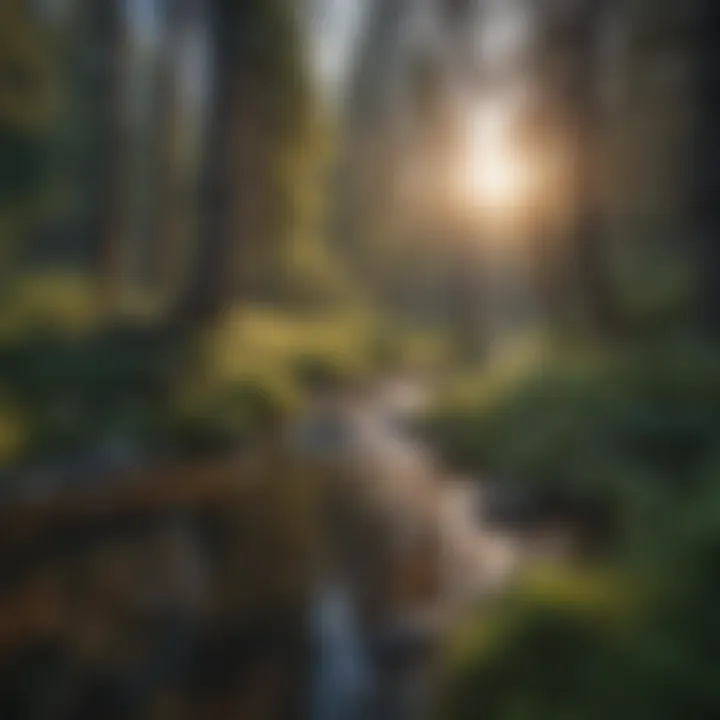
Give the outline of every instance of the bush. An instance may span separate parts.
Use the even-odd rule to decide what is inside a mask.
[[[627,647],[627,630],[630,618],[630,604],[607,578],[587,574],[580,576],[552,571],[525,579],[502,604],[487,608],[452,638],[446,655],[445,676],[440,716],[446,720],[460,720],[480,717],[490,720],[552,720],[556,718],[595,718],[602,720],[613,717],[620,706],[617,702],[618,676]]]
[[[720,433],[720,365],[710,352],[687,348],[680,352],[644,353],[580,362],[556,362],[514,381],[490,389],[480,386],[474,393],[450,398],[428,418],[429,430],[451,462],[473,472],[511,478],[532,487],[597,500],[604,498],[626,505],[636,493],[644,497],[649,482],[654,492],[675,493],[687,491],[711,461]]]
[[[84,450],[107,436],[118,434],[138,440],[154,418],[169,412],[173,390],[177,350],[151,329],[128,328],[97,332],[87,336],[73,337],[55,330],[36,331],[0,344],[0,387],[22,412],[29,426],[30,436],[24,452],[26,457],[50,456]]]
[[[474,468],[512,476],[533,488],[550,488],[560,496],[587,497],[595,505],[608,497],[623,523],[606,560],[614,570],[614,579],[599,576],[598,593],[566,592],[585,583],[577,569],[568,570],[567,581],[552,586],[566,591],[547,594],[535,579],[517,587],[502,607],[492,609],[461,628],[464,637],[449,649],[443,720],[478,717],[494,720],[573,718],[673,720],[679,717],[699,718],[720,716],[720,652],[716,640],[720,631],[716,610],[720,597],[720,497],[716,485],[720,472],[720,368],[713,350],[686,347],[560,364],[526,376],[518,385],[508,384],[450,401],[432,417],[432,426],[448,452]],[[630,597],[629,606],[612,598]]]
[[[698,520],[698,507],[680,522],[654,532],[653,551],[633,567],[633,574],[598,575],[588,584],[588,574],[565,570],[560,582],[532,578],[520,584],[502,604],[486,609],[462,626],[448,647],[441,707],[443,720],[483,717],[489,720],[572,718],[674,720],[680,717],[696,718],[717,717],[720,713],[720,653],[716,641],[720,628],[716,610],[720,595],[718,568],[720,541],[717,531],[720,505],[715,501],[711,514],[715,519],[714,527],[687,532],[698,524],[686,522],[692,517]]]
[[[168,416],[157,430],[156,441],[177,454],[205,454],[229,450],[260,434],[272,431],[283,416],[289,412],[290,404],[280,388],[267,383],[263,384],[259,379],[247,379],[217,386],[211,391],[178,408],[176,413]]]
[[[145,450],[178,453],[215,452],[236,446],[277,424],[279,418],[292,412],[304,393],[316,383],[355,377],[367,370],[363,320],[328,318],[304,319],[259,312],[246,312],[207,338],[196,338],[190,343],[148,322],[79,327],[61,322],[32,322],[26,318],[0,341],[0,396],[2,400],[0,451],[6,464],[38,459],[49,459],[90,451],[107,438],[120,437]]]

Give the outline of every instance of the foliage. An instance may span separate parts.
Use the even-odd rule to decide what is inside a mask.
[[[29,4],[20,0],[9,0],[0,6],[0,211],[0,222],[7,223],[8,219],[24,212],[23,206],[36,190],[43,175],[48,126],[52,117],[53,101],[51,65],[45,38]],[[7,245],[8,239],[2,237],[3,245]]]
[[[17,274],[4,284],[0,298],[2,305],[2,316],[0,320],[0,336],[7,342],[11,342],[29,332],[52,329],[70,335],[87,333],[98,327],[103,318],[93,300],[92,285],[89,278],[75,273],[35,273],[21,276]]]
[[[681,524],[656,517],[652,536],[646,535],[643,554],[633,556],[632,572],[594,580],[597,593],[538,593],[535,579],[525,582],[497,607],[479,612],[476,618],[461,628],[448,653],[443,718],[468,718],[481,716],[494,720],[561,718],[641,718],[668,720],[679,717],[714,717],[720,709],[718,666],[716,606],[720,589],[717,578],[717,520],[719,507],[716,493],[710,506],[707,496],[685,505]],[[575,570],[567,572],[562,588],[575,588],[586,583],[584,574]],[[707,524],[697,522],[702,517],[714,517],[712,531]]]
[[[719,430],[717,420],[720,403],[720,375],[713,352],[701,348],[673,346],[610,356],[552,360],[511,381],[481,384],[474,394],[450,395],[429,420],[430,427],[450,460],[470,469],[518,480],[540,488],[548,488],[591,497],[605,496],[626,501],[649,480],[658,491],[683,493],[698,473],[711,462]]]
[[[547,569],[522,581],[504,601],[487,608],[450,639],[446,654],[445,673],[447,678],[442,701],[442,718],[488,718],[549,720],[553,718],[606,718],[620,707],[617,702],[623,655],[627,648],[627,635],[632,615],[631,605],[609,578],[600,573],[577,575]]]
[[[604,549],[613,576],[597,576],[601,604],[571,602],[566,591],[553,598],[538,592],[537,577],[515,589],[499,609],[484,612],[463,629],[462,653],[450,652],[446,718],[482,717],[493,718],[641,718],[711,717],[719,712],[717,648],[709,639],[716,631],[718,521],[720,505],[717,489],[720,383],[716,350],[685,344],[553,363],[511,383],[449,403],[434,417],[434,426],[450,454],[468,464],[517,479],[532,488],[552,489],[556,496],[583,497],[594,507],[609,498],[619,521],[613,543]],[[579,568],[569,568],[564,588],[585,582]],[[625,597],[632,602],[608,603],[604,600]],[[625,620],[607,626],[607,617]]]
[[[0,98],[0,126],[4,129],[15,129],[18,133],[31,135],[41,129],[48,122],[51,96],[49,92],[49,58],[43,46],[43,36],[30,4],[19,0],[11,0],[3,4],[0,19]]]
[[[265,432],[280,419],[289,415],[320,380],[344,381],[363,376],[379,365],[372,350],[376,324],[373,318],[363,313],[301,314],[249,307],[232,314],[224,325],[190,342],[163,329],[152,313],[143,312],[122,321],[110,320],[96,309],[91,282],[75,276],[35,275],[16,280],[6,291],[0,329],[0,393],[2,397],[2,450],[4,463],[88,451],[110,437],[120,437],[146,450],[179,453],[212,452],[232,447]]]

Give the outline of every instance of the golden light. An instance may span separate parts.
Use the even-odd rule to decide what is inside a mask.
[[[494,219],[510,219],[532,203],[538,180],[538,167],[523,149],[512,133],[512,117],[505,108],[501,107],[483,107],[467,114],[460,146],[458,176],[459,190],[463,204],[482,211]]]

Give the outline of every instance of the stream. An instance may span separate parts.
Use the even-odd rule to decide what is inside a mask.
[[[318,657],[313,671],[312,720],[419,720],[426,717],[432,704],[434,667],[441,639],[468,606],[485,594],[499,591],[520,561],[521,547],[512,536],[487,529],[481,521],[482,485],[475,481],[451,477],[425,442],[406,430],[410,421],[421,409],[425,400],[422,389],[385,382],[372,395],[322,407],[293,432],[293,444],[305,454],[343,458],[354,471],[343,482],[359,483],[359,491],[385,522],[397,552],[411,554],[431,532],[436,548],[437,587],[431,596],[388,612],[368,629],[359,621],[357,601],[348,582],[338,576],[326,577],[320,585],[311,613],[311,626]]]

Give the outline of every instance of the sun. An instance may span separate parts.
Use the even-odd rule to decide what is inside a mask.
[[[494,215],[507,215],[519,210],[528,202],[534,182],[532,163],[524,155],[512,136],[510,120],[506,113],[484,107],[469,113],[466,119],[461,146],[459,174],[460,188],[465,203]]]
[[[507,148],[499,144],[482,143],[481,149],[473,145],[469,150],[466,164],[463,169],[464,175],[463,182],[470,197],[477,203],[487,208],[510,209],[517,203],[521,196],[523,183],[517,160]]]

